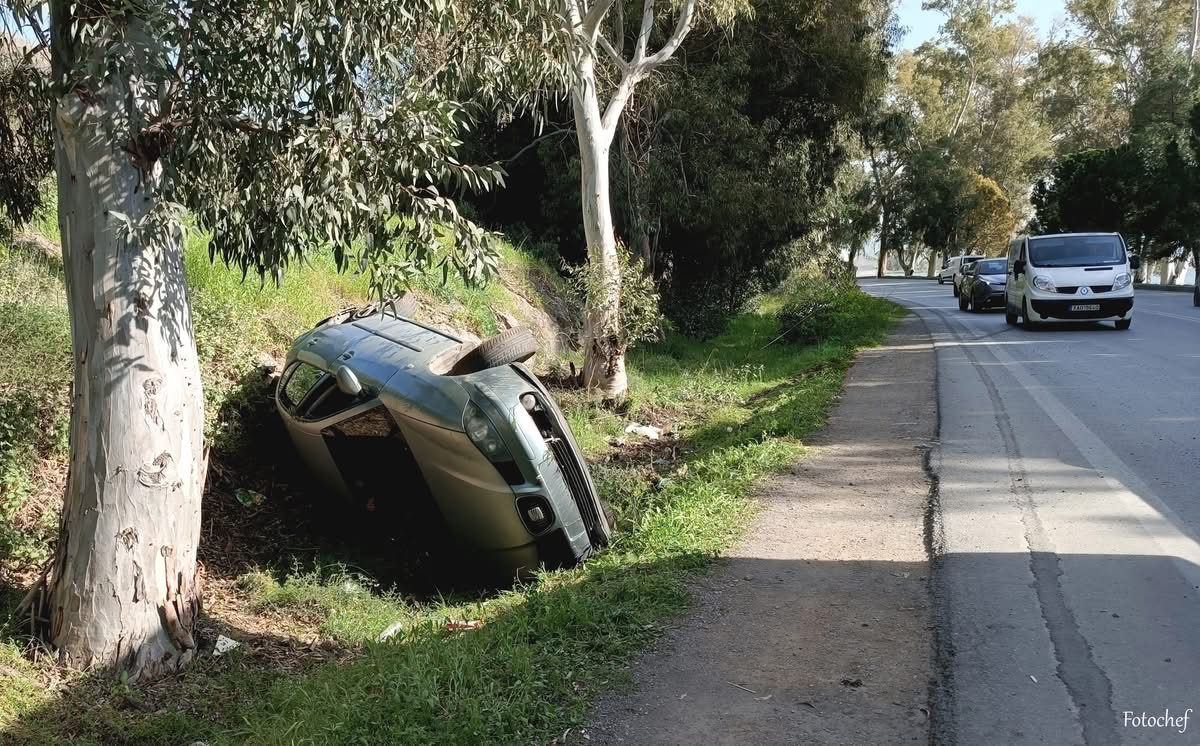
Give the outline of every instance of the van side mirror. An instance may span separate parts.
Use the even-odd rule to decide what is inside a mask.
[[[1141,263],[1140,256],[1134,255],[1129,256],[1129,263],[1130,269],[1136,271],[1141,267]]]
[[[335,379],[339,390],[348,395],[354,397],[358,396],[362,391],[362,386],[355,373],[349,368],[343,365],[338,367],[335,372]]]
[[[1013,272],[1014,276],[1023,274],[1026,269],[1026,264],[1025,260],[1019,259],[1014,261],[1013,266]]]

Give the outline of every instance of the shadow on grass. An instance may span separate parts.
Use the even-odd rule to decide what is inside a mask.
[[[39,707],[27,712],[0,733],[0,741],[16,743],[187,743],[193,740],[406,743],[536,741],[561,725],[580,722],[591,694],[627,678],[621,671],[631,651],[658,635],[657,620],[686,604],[685,577],[709,561],[708,555],[684,555],[626,565],[610,554],[577,571],[549,574],[520,594],[503,595],[478,608],[481,629],[450,632],[445,623],[453,615],[407,618],[396,612],[406,627],[387,643],[373,640],[394,617],[370,618],[351,661],[319,666],[344,656],[316,645],[298,665],[285,669],[271,663],[281,648],[296,642],[205,621],[201,653],[188,671],[135,691],[97,673],[79,678]],[[242,641],[242,649],[214,659],[211,646],[217,632]]]

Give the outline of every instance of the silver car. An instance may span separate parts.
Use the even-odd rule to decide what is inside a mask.
[[[559,567],[577,563],[608,543],[611,527],[578,446],[553,397],[524,363],[537,348],[528,329],[513,328],[476,346],[410,318],[413,302],[407,297],[397,304],[349,309],[324,321],[294,342],[276,393],[277,407],[301,456],[330,491],[373,510],[386,505],[400,509],[388,511],[420,521],[422,516],[439,518],[463,547],[505,574],[524,574],[540,566]]]

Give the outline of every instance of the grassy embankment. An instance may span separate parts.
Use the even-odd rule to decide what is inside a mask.
[[[805,437],[821,425],[856,349],[880,341],[898,314],[894,306],[862,296],[854,302],[835,339],[802,348],[777,341],[779,296],[765,299],[719,338],[702,343],[675,336],[630,354],[632,401],[624,414],[598,408],[571,391],[560,395],[601,490],[619,514],[619,533],[612,548],[578,569],[547,574],[509,591],[442,598],[409,594],[363,568],[351,569],[327,554],[288,566],[286,541],[261,569],[215,570],[206,627],[243,641],[242,648],[219,658],[204,650],[187,672],[144,689],[96,676],[66,673],[22,655],[28,644],[11,612],[19,587],[0,593],[0,741],[127,743],[327,743],[546,743],[581,723],[594,694],[623,682],[629,658],[658,634],[660,621],[687,608],[686,580],[735,540],[754,512],[753,483],[803,455]],[[0,250],[0,447],[0,568],[11,586],[45,557],[54,527],[53,503],[62,487],[70,345],[59,267],[10,248]],[[209,434],[234,471],[261,447],[252,411],[261,414],[267,386],[253,374],[261,352],[279,355],[293,335],[344,302],[361,297],[362,284],[319,263],[290,277],[281,289],[240,284],[238,272],[208,265],[202,239],[190,243],[187,264],[207,389]],[[509,286],[531,301],[554,282],[554,273],[518,249],[505,247],[509,281],[479,291],[429,282],[423,295],[446,308],[440,315],[483,334],[496,330],[495,310],[519,310]],[[654,443],[623,432],[631,420],[666,427],[671,435]],[[242,550],[218,528],[201,555],[216,558]],[[404,629],[387,643],[374,642],[381,630],[400,620]],[[450,620],[481,620],[480,630],[447,631]],[[269,505],[291,503],[264,487]]]

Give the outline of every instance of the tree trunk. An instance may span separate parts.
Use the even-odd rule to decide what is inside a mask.
[[[609,176],[609,150],[613,133],[605,129],[600,112],[592,63],[590,58],[578,63],[576,71],[578,78],[572,98],[581,163],[581,187],[582,211],[589,263],[592,267],[594,283],[589,289],[584,330],[585,359],[583,377],[585,388],[598,393],[604,400],[619,400],[624,397],[628,385],[625,367],[625,347],[620,333],[619,316],[621,285],[620,265],[611,210]]]
[[[916,250],[914,248],[912,255],[910,257],[908,262],[905,261],[904,251],[903,246],[897,249],[896,254],[898,261],[905,277],[911,277],[913,273],[913,265],[916,254]]]
[[[1193,0],[1193,13],[1191,35],[1188,58],[1189,70],[1189,79],[1194,72],[1194,68],[1196,63],[1197,51],[1200,44],[1200,0]]]
[[[1175,285],[1179,283],[1180,279],[1185,273],[1187,269],[1188,263],[1186,257],[1181,257],[1180,259],[1172,263],[1168,279],[1166,280],[1166,284],[1171,285]]]
[[[848,258],[847,263],[850,276],[853,278],[857,277],[857,270],[856,261],[857,255],[861,247],[857,241],[852,241],[848,248]]]
[[[940,250],[931,249],[929,256],[929,258],[926,277],[931,279],[935,276],[935,272],[939,269],[938,264],[941,254]]]
[[[880,235],[879,244],[879,253],[877,269],[877,278],[884,278],[888,241],[888,221],[889,217],[887,208],[885,204],[881,211]]]
[[[160,204],[161,164],[140,162],[123,148],[113,122],[128,114],[129,81],[118,80],[85,98],[72,93],[60,99],[56,115],[56,161],[60,222],[75,368],[70,439],[70,468],[57,547],[47,584],[48,638],[64,664],[80,668],[120,669],[134,680],[152,678],[186,664],[194,652],[193,624],[201,605],[196,563],[205,463],[203,448],[203,398],[182,259],[182,231],[177,221],[168,218],[154,243],[123,230],[121,214],[136,222]]]

